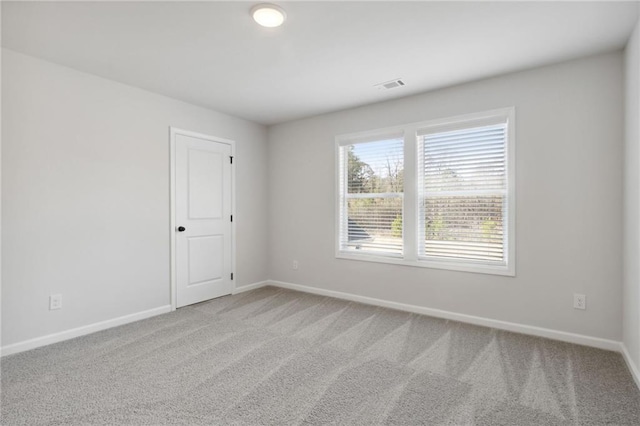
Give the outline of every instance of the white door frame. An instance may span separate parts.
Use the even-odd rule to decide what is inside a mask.
[[[170,298],[172,311],[176,310],[177,292],[176,257],[176,210],[175,206],[176,192],[176,160],[175,156],[176,144],[175,140],[177,135],[181,135],[193,137],[209,141],[230,145],[231,151],[231,156],[235,158],[235,141],[184,130],[174,127],[170,127],[170,230]],[[234,219],[231,223],[231,265],[232,273],[235,273],[236,265],[236,241],[235,237],[236,233],[235,206],[235,183],[236,179],[235,172],[235,167],[231,167],[231,213]],[[236,288],[234,275],[233,288]]]

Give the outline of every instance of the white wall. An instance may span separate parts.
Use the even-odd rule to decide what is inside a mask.
[[[263,126],[76,71],[3,49],[2,74],[2,140],[2,229],[2,346],[170,304],[169,249],[169,125],[236,141],[237,212],[237,251],[236,286],[249,284],[267,279],[267,240],[265,207],[267,202],[266,130]],[[55,293],[63,294],[63,310],[48,311],[48,296]]]
[[[629,41],[625,51],[625,81],[626,85],[625,108],[625,119],[624,171],[624,286],[623,293],[624,297],[623,314],[624,343],[636,367],[640,369],[640,83],[640,22]]]
[[[269,129],[270,233],[270,279],[454,312],[621,341],[622,221],[623,59],[620,51],[458,86],[424,94],[277,125]],[[517,182],[517,274],[516,278],[336,259],[334,255],[334,135],[505,107],[516,106]],[[588,310],[582,311],[572,309],[573,292],[587,294]],[[299,271],[291,270],[292,259],[299,260]]]
[[[2,191],[1,189],[2,161],[1,157],[2,145],[1,143],[2,139],[2,101],[1,103],[2,95],[2,84],[0,84],[0,346],[1,348],[2,336],[2,306],[1,308],[2,302],[2,246],[1,242],[2,228],[1,211],[2,213],[2,199],[1,195]],[[2,51],[0,48],[0,83],[2,76]],[[0,22],[2,22],[2,7],[0,7]],[[1,47],[2,35],[2,31],[0,31],[0,45]]]

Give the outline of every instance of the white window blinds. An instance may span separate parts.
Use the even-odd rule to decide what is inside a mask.
[[[507,123],[497,124],[432,133],[425,131],[418,133],[419,238],[419,259],[459,260],[505,265],[507,218],[507,173],[506,154]]]
[[[390,256],[401,256],[403,252],[403,225],[404,147],[403,138],[399,136],[379,140],[342,145],[339,149],[340,161],[340,179],[339,238],[340,250]]]

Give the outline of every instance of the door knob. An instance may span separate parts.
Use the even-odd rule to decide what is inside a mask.
[[[183,232],[187,229],[185,227],[181,226],[180,225],[177,229],[178,232]]]

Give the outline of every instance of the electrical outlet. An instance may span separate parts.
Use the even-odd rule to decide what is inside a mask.
[[[297,260],[293,260],[292,267],[293,270],[298,270],[299,266],[298,262]]]
[[[586,295],[582,294],[574,294],[574,308],[577,309],[585,310],[586,308]]]
[[[52,310],[57,310],[62,308],[62,296],[61,294],[57,294],[55,295],[50,295],[49,304],[49,309]]]

